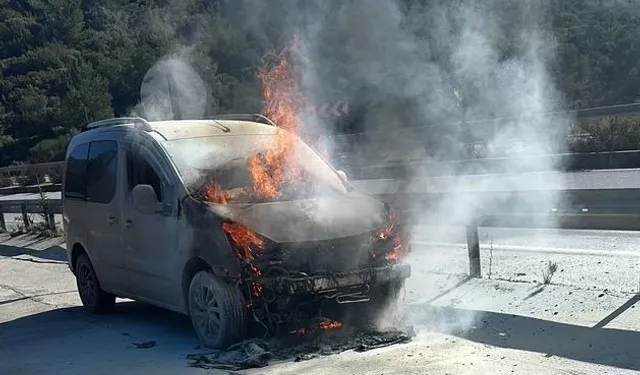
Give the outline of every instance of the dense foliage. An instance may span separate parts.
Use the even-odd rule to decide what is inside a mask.
[[[171,53],[187,55],[205,81],[209,99],[208,113],[251,112],[261,109],[261,94],[256,72],[266,51],[290,41],[292,25],[313,24],[308,19],[297,20],[287,13],[294,9],[304,14],[322,13],[326,17],[336,17],[330,10],[313,9],[312,1],[132,0],[0,0],[0,166],[22,161],[39,162],[62,159],[67,140],[82,124],[114,115],[129,115],[140,101],[140,89],[145,74],[154,63]],[[556,0],[549,2],[541,21],[546,33],[554,36],[556,54],[550,67],[552,78],[565,99],[563,106],[576,108],[634,102],[640,97],[640,2],[635,0],[621,1]],[[456,1],[404,0],[404,9],[410,22],[412,14],[429,14],[431,5],[455,7]],[[502,57],[518,53],[518,40],[506,38],[500,45]],[[501,26],[506,31],[525,22],[521,8],[518,17],[503,16]],[[338,92],[341,87],[350,87],[348,75],[357,72],[357,67],[343,68],[343,83],[333,85]],[[639,138],[625,135],[611,142],[610,148],[620,148],[620,140]],[[501,0],[506,13],[520,1]],[[412,32],[428,34],[428,28],[420,28],[414,19]],[[325,38],[335,45],[341,42],[329,33]],[[353,22],[360,22],[360,16],[352,14]],[[436,48],[430,58],[438,60]],[[341,130],[349,131],[352,125],[343,126]],[[625,125],[626,133],[636,131]],[[247,15],[249,9],[260,13]]]

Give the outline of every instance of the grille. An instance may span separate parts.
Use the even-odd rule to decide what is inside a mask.
[[[324,272],[343,272],[360,268],[369,265],[371,258],[371,249],[372,239],[376,232],[372,231],[361,235],[333,239],[329,240],[304,242],[282,244],[261,254],[258,260],[264,267],[272,267],[277,265],[289,271],[304,272],[310,274]]]

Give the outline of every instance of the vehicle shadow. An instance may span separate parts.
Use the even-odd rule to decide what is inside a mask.
[[[88,323],[104,325],[114,328],[118,328],[121,322],[123,325],[121,334],[125,336],[133,333],[126,332],[126,327],[139,328],[156,327],[168,331],[182,332],[190,335],[194,335],[188,318],[179,314],[145,304],[126,300],[117,303],[113,311],[107,314],[93,315],[88,313],[80,306],[56,309],[22,317],[11,321],[0,323],[0,329],[4,333],[0,337],[0,343],[8,338],[14,339],[26,335],[31,331],[37,331],[37,336],[41,338],[58,336],[61,324],[68,328],[80,328]],[[57,322],[53,327],[47,324],[51,322]]]
[[[16,237],[11,237],[7,235],[0,235],[0,256],[7,257],[15,257],[25,255],[44,260],[56,262],[66,262],[66,256],[65,249],[61,246],[62,238],[56,238],[39,237],[28,235],[23,235]],[[23,260],[38,261],[38,260],[19,258],[13,258],[17,260]]]
[[[0,373],[10,373],[33,374],[42,373],[57,374],[80,373],[129,373],[135,369],[139,373],[156,372],[165,368],[174,371],[185,371],[187,364],[186,355],[205,351],[199,347],[197,338],[187,317],[137,302],[118,302],[115,309],[112,313],[101,315],[90,315],[81,307],[62,308],[34,314],[6,322],[0,324],[0,358],[12,359],[8,361],[0,360]],[[96,363],[104,363],[107,367],[97,372]]]
[[[60,262],[66,262],[66,256],[65,249],[59,246],[51,246],[41,250],[36,250],[25,247],[0,244],[0,256],[9,257],[14,257],[22,255],[26,255],[46,260],[54,261],[55,263]],[[18,259],[22,261],[26,259]]]
[[[97,360],[109,362],[110,373],[133,368],[148,370],[167,367],[187,373],[188,355],[211,352],[201,347],[187,317],[147,305],[134,302],[120,302],[113,313],[105,315],[89,315],[80,307],[56,309],[0,323],[0,358],[11,358],[11,361],[0,361],[0,373],[34,373],[66,374],[70,368],[66,361],[73,358],[73,373],[93,372]],[[428,304],[410,305],[409,314],[414,325],[430,332],[439,332],[491,346],[539,353],[549,357],[555,356],[583,362],[636,371],[640,371],[640,356],[635,352],[640,345],[640,332],[626,330],[602,328],[600,323],[590,327],[510,314],[445,307],[434,307]],[[611,317],[603,317],[603,322],[607,322]]]
[[[412,311],[417,323],[426,327],[430,330],[452,335],[475,342],[497,347],[541,353],[548,357],[555,356],[590,363],[637,371],[640,370],[640,358],[637,354],[637,349],[640,345],[640,332],[626,330],[602,328],[600,323],[592,327],[557,322],[541,319],[510,314],[452,308],[441,308],[422,305],[413,307]],[[604,317],[603,321],[607,321],[610,317]]]

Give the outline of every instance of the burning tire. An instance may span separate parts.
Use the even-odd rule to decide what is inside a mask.
[[[112,310],[115,303],[115,296],[102,290],[96,274],[88,256],[85,254],[81,254],[76,261],[75,266],[75,273],[78,292],[81,300],[85,309],[91,313],[103,313]]]
[[[218,349],[223,349],[243,339],[245,335],[247,323],[246,310],[243,296],[238,288],[219,279],[209,272],[200,270],[193,278],[190,284],[188,299],[189,312],[193,326],[201,342],[208,347]]]

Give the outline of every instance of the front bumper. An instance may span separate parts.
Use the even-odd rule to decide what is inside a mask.
[[[394,264],[392,265],[364,269],[340,273],[328,273],[309,276],[280,277],[266,278],[262,279],[261,284],[272,292],[279,295],[289,295],[313,293],[317,294],[334,292],[342,289],[368,285],[378,285],[403,280],[410,277],[411,273],[411,267],[407,264]]]

